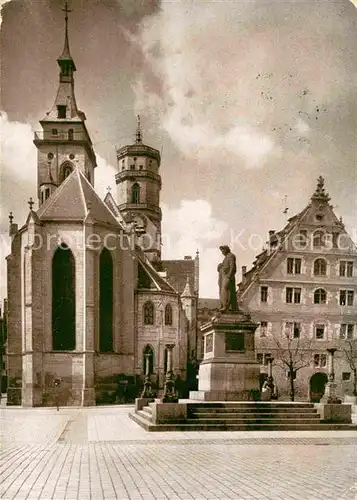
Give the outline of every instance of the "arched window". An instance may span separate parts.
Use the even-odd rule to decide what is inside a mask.
[[[100,280],[99,285],[99,348],[100,352],[113,352],[113,262],[111,254],[108,249],[104,248],[100,255],[100,271],[99,276]]]
[[[154,323],[154,304],[151,302],[149,301],[145,303],[143,307],[143,314],[144,324],[147,325],[153,325]]]
[[[326,303],[327,295],[326,291],[324,289],[320,288],[321,289],[317,289],[314,293],[314,304],[324,304]]]
[[[73,255],[70,249],[66,245],[62,245],[55,251],[52,262],[52,324],[53,350],[74,350],[76,347],[76,316],[75,293],[75,263]]]
[[[74,135],[74,131],[72,128],[68,130],[68,139],[69,141],[73,141]]]
[[[318,230],[314,232],[313,237],[313,247],[316,248],[320,248],[325,246],[325,235],[324,231],[320,230]]]
[[[172,319],[172,308],[170,304],[167,304],[165,307],[165,325],[172,325],[173,320]]]
[[[146,374],[146,356],[144,355],[150,355],[148,356],[149,362],[149,374],[150,376],[153,372],[154,360],[154,352],[152,346],[148,345],[146,345],[143,351],[143,373]]]
[[[136,203],[140,203],[140,186],[138,183],[134,183],[132,187],[131,198],[131,203],[138,204]]]
[[[71,162],[66,162],[62,164],[60,168],[60,173],[59,178],[61,184],[73,171],[73,166]]]
[[[322,258],[319,258],[314,261],[314,275],[321,276],[326,276],[327,269],[327,265],[326,260]]]

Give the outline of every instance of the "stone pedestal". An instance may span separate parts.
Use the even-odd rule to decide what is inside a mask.
[[[251,321],[249,315],[238,312],[220,314],[216,316],[208,323],[200,327],[204,337],[204,358],[199,367],[199,378],[198,391],[190,391],[190,399],[207,401],[250,400],[259,399],[259,383],[260,367],[255,358],[254,335],[257,325]]]
[[[318,410],[321,420],[325,422],[342,423],[351,423],[352,419],[351,418],[351,404],[329,404],[317,403],[313,406]]]

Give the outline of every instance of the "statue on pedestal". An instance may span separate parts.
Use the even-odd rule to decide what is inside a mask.
[[[238,309],[236,291],[235,275],[237,270],[236,265],[236,258],[227,245],[224,245],[219,247],[224,257],[223,261],[219,264],[217,269],[219,277],[218,278],[220,305],[220,313],[227,312],[233,313],[238,312]]]

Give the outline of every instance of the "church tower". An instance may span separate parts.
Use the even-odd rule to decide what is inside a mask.
[[[40,122],[43,131],[35,133],[34,143],[38,151],[38,193],[39,205],[41,206],[72,171],[77,168],[81,171],[90,183],[94,186],[94,169],[96,165],[96,158],[85,123],[86,118],[84,113],[78,109],[75,97],[74,86],[74,74],[76,67],[70,53],[68,37],[68,7],[66,2],[65,7],[65,38],[63,52],[57,60],[60,69],[58,90],[53,107]]]
[[[118,188],[118,207],[125,221],[134,224],[136,232],[141,231],[142,235],[139,242],[140,246],[153,262],[161,259],[161,225],[162,215],[160,205],[161,177],[159,171],[161,159],[159,151],[143,143],[139,115],[138,117],[135,144],[125,146],[117,150],[118,172],[115,177]]]

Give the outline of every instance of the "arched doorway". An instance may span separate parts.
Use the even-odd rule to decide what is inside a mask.
[[[316,403],[318,403],[324,394],[325,390],[325,387],[328,380],[326,373],[321,372],[317,372],[311,376],[310,381],[309,387],[310,391],[310,401]]]

